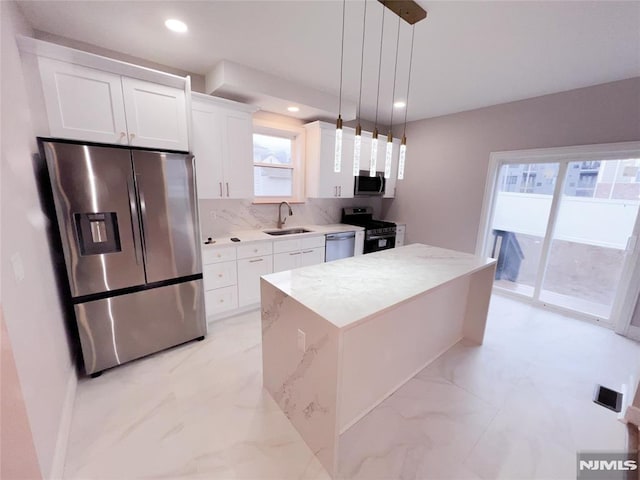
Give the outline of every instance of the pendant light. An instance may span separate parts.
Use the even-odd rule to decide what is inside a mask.
[[[334,168],[334,173],[338,173],[341,171],[342,149],[343,127],[343,121],[341,115],[342,84],[343,80],[343,69],[344,47],[345,14],[345,6],[346,0],[343,0],[342,19],[342,29],[341,52],[340,80],[339,99],[339,113],[336,125],[335,145]]]
[[[366,20],[367,0],[364,0],[363,30],[362,38],[361,57],[360,82],[359,91],[359,95],[357,117],[357,125],[355,130],[354,145],[353,173],[354,177],[359,175],[360,171],[361,144],[362,138],[361,134],[362,132],[362,128],[360,122],[361,103],[362,95],[363,64],[365,39]]]
[[[372,134],[371,151],[370,168],[369,177],[376,177],[376,168],[378,144],[378,131],[377,127],[378,111],[379,102],[380,82],[381,72],[382,50],[384,31],[384,22],[386,9],[383,9],[382,18],[382,22],[380,44],[379,61],[378,82],[377,87],[376,108],[374,130]]]
[[[407,115],[409,100],[410,81],[411,77],[412,60],[414,40],[415,25],[412,25],[412,31],[411,44],[409,64],[409,69],[407,85],[406,101],[404,122],[403,135],[400,147],[399,155],[398,176],[397,175],[398,180],[402,180],[404,177],[404,173],[406,158],[406,148],[407,150],[406,141],[406,133]]]
[[[398,52],[400,31],[400,16],[398,16],[397,36],[396,45],[394,76],[392,93],[391,110],[390,122],[387,140],[385,160],[384,177],[389,179],[391,176],[391,170],[393,151],[393,136],[392,132],[393,124],[393,115],[395,99],[395,88],[396,84]]]

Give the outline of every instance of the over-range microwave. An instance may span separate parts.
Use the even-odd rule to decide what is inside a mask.
[[[382,196],[385,192],[385,183],[384,172],[376,172],[376,176],[371,177],[368,170],[360,170],[360,174],[355,177],[354,196]]]

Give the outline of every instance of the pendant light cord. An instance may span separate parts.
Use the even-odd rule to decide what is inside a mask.
[[[396,81],[397,71],[399,43],[400,29],[400,20],[401,18],[399,14],[398,19],[398,25],[396,47],[395,59],[394,74],[392,97],[391,113],[389,129],[389,133],[393,132],[392,131],[393,125],[393,118],[395,95]]]
[[[376,107],[375,122],[375,128],[377,129],[378,110],[379,102],[380,81],[381,71],[382,49],[383,44],[384,28],[384,23],[386,7],[383,7],[382,23],[381,34],[380,44],[379,65],[378,79],[377,90]]]
[[[345,8],[346,0],[343,0],[342,24],[342,28],[341,51],[341,57],[340,76],[339,99],[339,117],[341,114],[342,89],[343,83],[343,70],[344,48],[344,44],[345,22]]]
[[[366,18],[367,4],[367,0],[364,0],[364,5],[363,28],[362,41],[361,54],[361,58],[360,81],[360,85],[358,105],[358,110],[357,114],[358,124],[360,119],[361,105],[362,92],[363,70],[363,66],[364,50],[365,40]]]
[[[409,101],[409,95],[411,75],[412,65],[412,61],[414,42],[415,25],[413,25],[412,28],[411,46],[410,53],[409,67],[407,87],[407,97],[405,111],[403,137],[406,136],[406,131],[407,117]]]

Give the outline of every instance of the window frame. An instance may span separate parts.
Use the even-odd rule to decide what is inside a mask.
[[[288,169],[292,170],[292,196],[257,196],[254,188],[253,204],[273,204],[285,201],[289,203],[304,203],[306,199],[305,196],[305,172],[304,168],[305,164],[305,132],[304,128],[261,119],[254,119],[253,123],[252,140],[252,150],[253,148],[253,134],[260,134],[291,139],[291,165],[268,164],[252,162],[254,177],[254,186],[255,184],[255,166]]]

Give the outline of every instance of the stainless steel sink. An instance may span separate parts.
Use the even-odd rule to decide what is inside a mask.
[[[289,228],[291,229],[276,230],[272,230],[264,231],[264,233],[275,236],[288,235],[293,234],[308,233],[312,231],[302,228]]]

